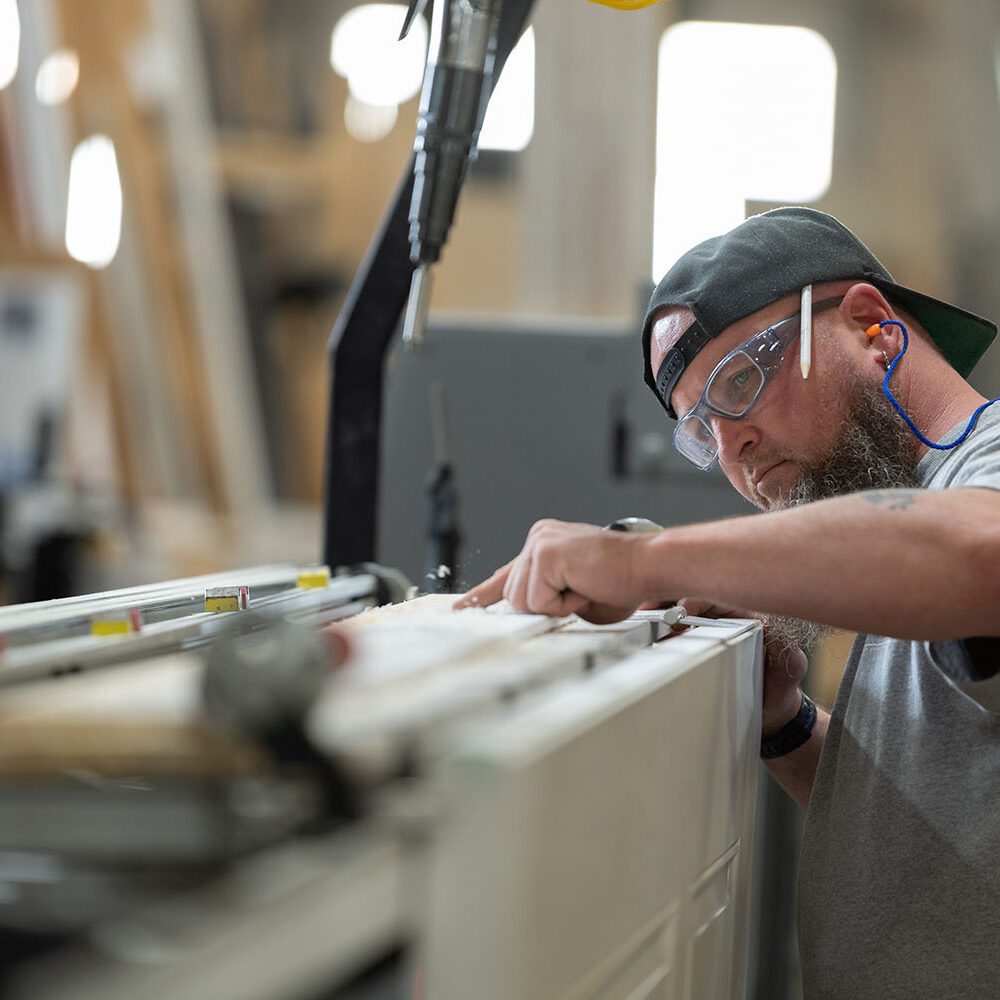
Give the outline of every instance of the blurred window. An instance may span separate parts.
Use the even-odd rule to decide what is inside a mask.
[[[653,276],[657,281],[681,254],[702,240],[730,229],[745,219],[747,200],[799,204],[817,200],[827,192],[831,180],[837,64],[830,43],[814,30],[798,27],[690,21],[678,23],[664,32],[659,49],[656,172],[654,199]]]
[[[77,53],[67,48],[49,54],[40,64],[35,81],[35,91],[37,99],[44,105],[53,106],[65,102],[73,93],[79,80],[79,59]]]
[[[345,126],[352,137],[363,142],[374,142],[386,137],[395,125],[399,105],[409,100],[419,92],[423,78],[428,38],[427,26],[422,16],[416,17],[405,39],[398,39],[406,10],[401,4],[368,3],[350,10],[338,20],[331,37],[330,62],[333,69],[348,81],[349,92],[344,113]]]
[[[106,136],[94,135],[81,142],[74,151],[70,165],[66,236],[66,248],[72,257],[94,268],[106,268],[117,252],[121,234],[122,214],[122,191],[114,143]]]
[[[535,94],[535,41],[533,29],[528,27],[509,56],[489,102],[478,144],[479,149],[517,152],[526,148],[533,135]]]
[[[20,41],[20,22],[16,0],[0,0],[0,90],[11,83],[15,76],[18,68]]]

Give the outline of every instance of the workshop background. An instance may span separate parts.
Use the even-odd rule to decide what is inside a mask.
[[[321,498],[328,383],[326,340],[409,156],[427,31],[422,20],[402,47],[394,44],[402,9],[332,0],[30,0],[0,0],[0,597],[8,602],[54,597],[274,560],[315,560],[321,544]],[[456,225],[435,276],[430,312],[507,330],[632,333],[651,284],[684,245],[778,203],[809,203],[840,216],[870,244],[901,281],[991,317],[999,316],[1000,11],[992,1],[875,0],[860,4],[765,0],[751,6],[718,0],[670,0],[627,14],[577,0],[548,0],[534,10],[531,33],[511,60],[489,139],[463,190]],[[484,497],[505,495],[505,503],[485,514],[495,545],[465,564],[465,584],[510,552],[535,516],[564,513],[559,500],[581,488],[548,453],[538,453],[536,495],[518,496],[502,460],[531,450],[532,428],[560,421],[568,452],[595,450],[585,419],[621,425],[622,400],[546,402],[453,363],[480,412],[511,425],[506,453],[470,445],[456,470],[460,492],[486,477]],[[422,388],[432,373],[406,375],[388,440],[380,555],[417,575],[426,516],[421,491],[431,422]],[[641,410],[632,463],[643,482],[663,485],[640,513],[671,523],[744,508],[671,460],[668,433],[635,380],[627,404]],[[972,378],[987,396],[1000,392],[1000,354],[992,352]],[[467,523],[487,500],[465,494]]]
[[[421,21],[402,46],[394,45],[404,7],[328,0],[0,0],[0,600],[6,603],[50,598],[275,561],[315,561],[319,555],[330,330],[410,156],[427,33]],[[471,583],[511,551],[536,516],[644,516],[669,524],[747,510],[715,476],[697,477],[669,453],[669,429],[639,382],[637,325],[651,285],[684,246],[777,204],[806,203],[836,214],[863,237],[901,282],[995,319],[1000,313],[1000,7],[993,1],[668,0],[627,14],[577,0],[539,3],[491,107],[491,134],[463,189],[455,228],[434,278],[428,353],[396,351],[388,368],[378,557],[421,582],[428,510],[423,486],[435,449],[428,385],[444,384],[466,552],[458,583]],[[848,637],[840,636],[815,658],[810,684],[821,701],[831,702]],[[971,379],[986,396],[1000,395],[1000,349],[993,349]]]

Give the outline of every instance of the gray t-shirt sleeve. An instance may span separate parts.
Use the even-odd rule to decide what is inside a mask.
[[[924,456],[917,468],[918,478],[927,489],[940,489],[978,486],[1000,490],[1000,402],[983,411],[968,439],[956,448],[948,451],[934,450]],[[965,428],[966,421],[954,428],[942,439],[945,443],[957,438]]]

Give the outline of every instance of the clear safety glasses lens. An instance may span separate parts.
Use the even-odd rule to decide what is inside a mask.
[[[711,467],[717,456],[717,443],[709,425],[698,416],[688,415],[681,420],[675,429],[674,438],[674,446],[682,456],[700,469],[705,470]]]
[[[713,410],[730,417],[740,417],[746,414],[755,402],[765,383],[764,372],[745,351],[740,351],[724,361],[719,369],[714,372],[705,390],[705,400]]]

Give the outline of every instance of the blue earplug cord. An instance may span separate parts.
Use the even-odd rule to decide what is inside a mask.
[[[908,333],[903,323],[897,320],[884,320],[879,323],[880,327],[895,325],[901,329],[903,337],[903,349],[893,360],[888,367],[882,386],[883,392],[917,438],[928,447],[940,450],[949,450],[956,447],[964,441],[972,431],[979,416],[986,408],[999,401],[1000,397],[988,401],[979,406],[970,418],[969,422],[962,434],[953,442],[949,444],[941,444],[932,442],[921,433],[893,395],[889,388],[889,382],[894,370],[908,348]]]

